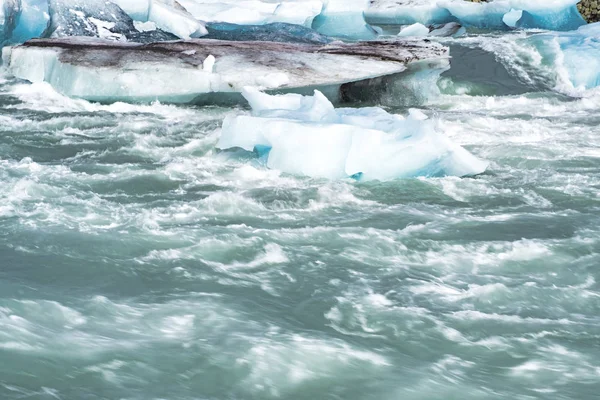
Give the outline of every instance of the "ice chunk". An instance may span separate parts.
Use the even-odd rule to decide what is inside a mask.
[[[567,32],[538,34],[525,39],[525,46],[534,46],[542,57],[542,65],[552,65],[556,75],[557,89],[568,92],[587,90],[600,86],[600,22],[580,27],[577,31]]]
[[[390,114],[379,108],[347,109],[337,109],[317,90],[313,96],[288,95],[270,96],[247,87],[242,93],[252,105],[252,116],[227,117],[223,124],[222,135],[216,147],[220,149],[240,148],[258,153],[265,157],[267,166],[288,173],[333,179],[353,177],[368,180],[389,180],[399,178],[423,176],[429,177],[450,175],[459,176],[477,175],[484,172],[488,165],[437,131],[435,122],[430,121],[419,111],[412,111],[407,118]]]
[[[207,23],[208,34],[207,39],[212,39],[242,41],[264,41],[315,44],[325,44],[330,43],[332,39],[304,26],[284,23],[274,23],[262,25],[239,25],[227,23]]]
[[[513,4],[518,7],[521,6],[523,13],[522,17],[517,22],[517,27],[522,28],[538,28],[552,30],[565,31],[574,30],[581,26],[587,24],[578,11],[576,4],[579,1],[569,0],[548,2],[544,5],[538,3],[526,4]],[[522,0],[518,3],[523,3]]]
[[[447,37],[458,37],[466,34],[466,29],[458,23],[454,22],[450,22],[445,24],[439,25],[434,25],[432,30],[429,34],[430,36]]]
[[[438,6],[437,0],[373,0],[365,11],[365,19],[369,24],[378,25],[410,25],[416,23],[421,23],[425,25],[439,24],[456,21],[449,11],[443,7]]]
[[[523,16],[523,10],[519,10],[511,9],[510,11],[503,16],[502,20],[507,26],[512,28],[516,28],[519,21]]]
[[[51,20],[50,28],[48,32],[51,37],[84,36],[101,38],[122,41],[129,40],[143,43],[176,39],[180,37],[160,29],[151,30],[147,29],[139,30],[130,16],[116,4],[108,1],[80,0],[49,0]],[[187,25],[180,21],[175,21],[180,24],[174,30],[177,35],[188,35],[192,31],[202,35],[203,25],[197,21]],[[171,14],[164,12],[161,18],[168,19]],[[171,28],[167,23],[163,23],[161,27]],[[126,2],[126,6],[130,4]]]
[[[373,0],[365,13],[365,19],[369,24],[404,25],[412,24],[418,22],[426,25],[451,22],[459,22],[463,25],[482,28],[505,29],[512,27],[549,29],[556,30],[570,30],[575,29],[585,23],[577,10],[576,4],[580,0],[546,0],[542,1],[520,0],[495,0],[487,2],[470,2],[462,0]]]
[[[185,39],[201,37],[207,34],[204,24],[187,11],[177,0],[112,0],[133,19],[140,22],[153,22],[159,29],[173,34],[180,38]]]
[[[407,43],[401,41],[345,43],[333,43],[326,45],[304,45],[269,42],[235,42],[212,40],[201,40],[157,43],[142,45],[126,42],[112,42],[74,37],[68,38],[30,41],[13,49],[6,62],[8,71],[17,77],[34,82],[48,82],[62,94],[97,101],[163,101],[181,103],[196,101],[200,95],[212,93],[239,93],[245,85],[255,86],[264,89],[300,90],[318,86],[331,88],[332,97],[338,94],[342,85],[395,74],[405,70],[407,64],[422,60],[441,60],[447,63],[447,49],[438,44],[418,41]],[[216,59],[210,71],[202,69],[211,54]]]
[[[48,5],[47,0],[0,0],[0,45],[5,44],[20,43],[35,37],[39,37],[47,30],[49,19]]]
[[[324,4],[319,0],[284,0],[276,1],[244,0],[179,0],[180,4],[188,10],[196,19],[208,22],[223,22],[244,25],[255,25],[281,22],[302,25],[310,28],[315,17],[320,14]]]
[[[129,33],[137,32],[131,18],[120,8],[114,3],[102,1],[82,0],[49,0],[49,8],[51,19],[51,24],[49,32],[51,37],[79,36],[100,37],[102,36],[107,37],[109,32],[115,38],[120,38],[124,40]]]
[[[366,40],[375,38],[379,34],[376,30],[365,22],[363,14],[364,10],[368,7],[369,0],[329,0],[325,2],[323,10],[320,15],[315,18],[312,27],[319,32],[329,36],[341,37],[353,39],[359,39]]]
[[[402,29],[398,36],[425,36],[429,35],[429,28],[420,23],[416,23],[414,24],[409,26]]]
[[[186,39],[202,37],[208,33],[203,23],[199,21],[184,9],[177,6],[178,4],[176,0],[151,0],[148,15],[148,21],[154,22],[160,29],[174,34],[180,38]]]
[[[20,12],[17,18],[14,29],[9,41],[11,43],[21,43],[30,39],[43,36],[41,35],[47,30],[50,18],[49,16],[48,1],[46,0],[21,0]]]

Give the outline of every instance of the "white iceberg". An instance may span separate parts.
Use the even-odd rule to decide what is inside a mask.
[[[295,94],[272,96],[261,92],[254,88],[244,88],[242,93],[252,107],[252,115],[230,116],[225,119],[217,149],[241,148],[248,151],[255,151],[266,160],[267,166],[287,173],[332,179],[351,178],[363,180],[389,180],[398,178],[448,176],[470,176],[483,173],[489,164],[479,159],[438,131],[435,123],[418,110],[411,110],[408,117],[390,114],[380,108],[335,108],[319,91],[315,91],[314,96],[303,96]]]
[[[278,22],[291,23],[311,27],[314,18],[322,12],[323,2],[319,0],[291,0],[271,1],[249,0],[179,0],[180,4],[197,19],[206,22],[223,22],[244,25],[257,25]],[[118,0],[122,1],[134,1],[132,0]]]
[[[429,28],[420,23],[416,23],[412,25],[410,25],[402,29],[398,35],[398,36],[403,37],[413,37],[428,36],[430,31]]]

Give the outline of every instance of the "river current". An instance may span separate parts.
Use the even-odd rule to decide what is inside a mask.
[[[512,35],[450,39],[452,66],[438,83],[442,92],[415,106],[435,120],[445,134],[491,165],[485,174],[469,178],[422,178],[380,182],[332,181],[288,175],[266,168],[251,157],[214,150],[224,116],[249,112],[241,107],[99,104],[64,97],[43,84],[29,84],[4,75],[0,78],[0,399],[345,399],[596,399],[600,384],[600,92],[568,93],[546,83],[541,67],[528,72],[518,52],[511,52]],[[387,110],[405,114],[404,104]]]

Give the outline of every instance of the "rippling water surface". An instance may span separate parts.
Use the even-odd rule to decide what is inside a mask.
[[[249,157],[214,151],[224,115],[248,112],[240,108],[180,107],[165,105],[101,105],[65,98],[43,85],[32,85],[3,76],[0,88],[0,399],[535,399],[597,399],[600,382],[600,93],[589,92],[570,98],[516,77],[514,65],[497,63],[477,97],[449,83],[469,76],[455,59],[444,93],[421,106],[446,134],[492,165],[486,174],[473,178],[408,179],[389,182],[326,181],[287,175],[265,168]],[[464,69],[478,63],[468,58],[485,56],[462,49]],[[467,48],[481,47],[467,38]]]

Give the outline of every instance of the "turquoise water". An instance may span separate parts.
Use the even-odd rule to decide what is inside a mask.
[[[248,156],[214,151],[222,119],[228,114],[248,112],[240,108],[187,107],[164,105],[100,105],[62,97],[47,86],[0,79],[0,399],[501,399],[597,399],[600,387],[600,93],[586,92],[579,99],[522,84],[497,63],[480,92],[498,95],[473,96],[446,83],[448,90],[421,106],[451,138],[491,164],[488,173],[474,178],[411,179],[385,182],[328,181],[292,176],[266,169]],[[455,63],[455,81],[470,77]]]

